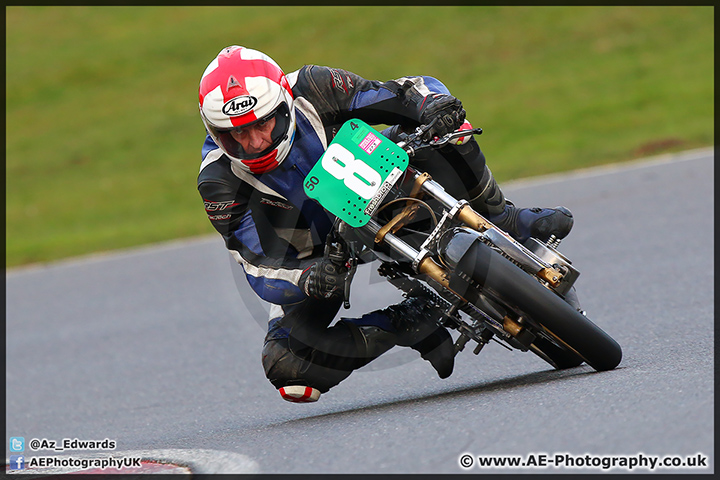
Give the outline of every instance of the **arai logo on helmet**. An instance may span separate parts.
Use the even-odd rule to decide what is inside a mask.
[[[251,111],[256,105],[258,101],[255,97],[247,95],[236,97],[225,103],[222,108],[222,112],[226,115],[231,116],[241,116]]]

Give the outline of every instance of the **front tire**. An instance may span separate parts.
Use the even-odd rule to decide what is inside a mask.
[[[530,350],[539,357],[555,368],[559,370],[577,367],[584,362],[583,358],[565,347],[561,347],[550,341],[544,338],[537,337],[530,346]]]
[[[556,368],[568,368],[584,361],[597,371],[612,370],[619,364],[622,358],[622,350],[618,343],[595,324],[534,278],[484,243],[476,241],[463,257],[457,267],[462,272],[467,272],[471,280],[471,286],[481,289],[483,293],[530,319],[542,329],[545,334],[553,338],[562,347],[558,347],[545,339],[537,348],[552,360],[547,363],[557,362]],[[566,349],[567,355],[559,352]]]

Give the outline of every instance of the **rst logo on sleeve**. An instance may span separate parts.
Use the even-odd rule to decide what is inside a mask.
[[[234,98],[224,104],[221,111],[226,115],[231,116],[240,116],[252,111],[259,101],[255,97],[248,95],[243,95]]]
[[[231,207],[238,205],[239,204],[231,200],[222,202],[215,202],[204,200],[204,204],[206,212],[212,212],[224,210]]]

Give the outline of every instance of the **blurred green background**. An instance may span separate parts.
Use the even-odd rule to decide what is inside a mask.
[[[34,7],[6,7],[6,266],[12,266],[214,232],[207,219],[196,186],[204,130],[197,112],[197,87],[201,73],[223,46],[238,44],[265,51],[288,73],[308,63],[337,66],[371,79],[385,80],[407,75],[427,74],[439,77],[464,104],[472,123],[485,129],[479,141],[498,180],[506,180],[712,145],[714,126],[714,7],[87,7]]]

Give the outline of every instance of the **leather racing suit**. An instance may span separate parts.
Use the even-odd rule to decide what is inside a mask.
[[[277,388],[293,384],[309,385],[325,392],[358,368],[394,346],[392,316],[409,314],[388,308],[369,313],[358,319],[345,319],[328,328],[340,308],[341,300],[320,300],[307,296],[298,285],[302,272],[323,255],[325,241],[335,218],[303,193],[304,179],[345,121],[356,118],[371,124],[392,125],[382,133],[396,139],[401,127],[410,128],[418,127],[423,101],[429,93],[450,93],[438,79],[425,76],[407,77],[385,82],[368,80],[346,70],[309,65],[287,75],[292,89],[297,123],[289,156],[273,170],[263,174],[253,174],[241,168],[224,155],[208,134],[203,146],[198,185],[210,222],[223,237],[229,252],[242,266],[251,287],[260,298],[272,304],[263,360],[267,377]],[[485,204],[496,186],[485,165],[485,160],[476,142],[472,139],[466,145],[449,147],[421,161],[420,170],[427,171],[453,195],[470,200],[482,196]]]

